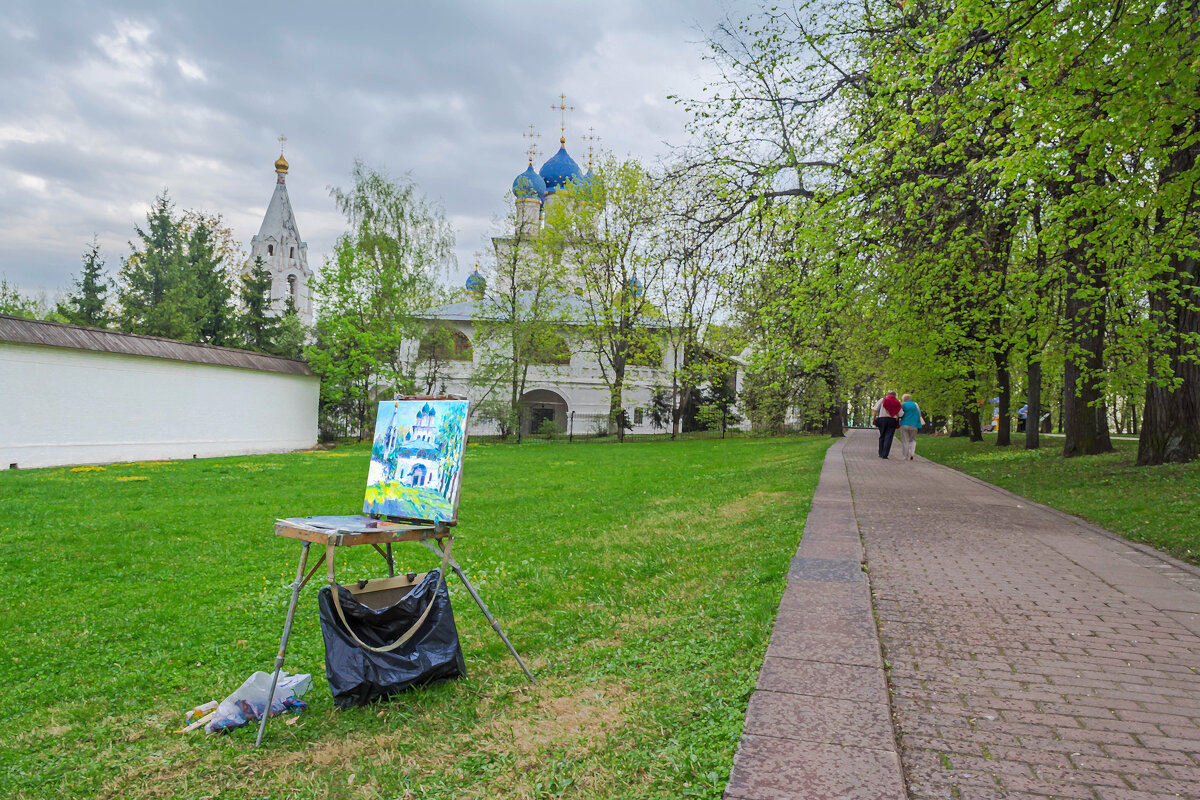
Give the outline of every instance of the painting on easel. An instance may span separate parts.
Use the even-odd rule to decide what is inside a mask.
[[[397,519],[452,523],[456,521],[457,504],[465,439],[467,404],[465,400],[436,399],[381,401],[378,411],[364,509],[364,514]]]

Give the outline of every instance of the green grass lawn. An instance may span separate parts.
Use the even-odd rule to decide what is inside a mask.
[[[1115,441],[1116,451],[1110,454],[1063,459],[1061,438],[1043,436],[1041,450],[1025,451],[1023,435],[1013,435],[1013,446],[997,448],[993,436],[985,436],[984,442],[971,444],[966,438],[928,437],[919,438],[919,453],[935,461],[1083,519],[1139,542],[1144,542],[1194,564],[1200,564],[1200,463],[1135,468],[1137,441]]]
[[[470,677],[412,691],[370,707],[335,711],[326,685],[316,599],[319,576],[302,593],[286,669],[314,674],[309,709],[289,724],[272,719],[262,750],[254,751],[252,727],[227,735],[177,734],[186,708],[227,695],[253,671],[270,669],[277,647],[300,545],[271,535],[274,517],[354,512],[361,507],[369,456],[366,445],[318,453],[0,472],[0,797],[445,798],[719,798],[829,438],[816,437],[651,443],[587,447],[482,445],[468,446],[455,554],[540,682],[531,687],[457,581],[449,582]],[[338,553],[341,580],[385,575],[382,559],[364,546]],[[396,550],[401,571],[430,569],[437,561],[419,545],[401,545]]]

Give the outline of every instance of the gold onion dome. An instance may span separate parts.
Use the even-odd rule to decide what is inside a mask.
[[[277,172],[287,174],[289,165],[281,153],[280,157],[275,163],[275,169]]]

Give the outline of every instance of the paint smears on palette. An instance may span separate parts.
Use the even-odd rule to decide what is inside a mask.
[[[386,518],[453,524],[456,520],[462,461],[466,439],[467,400],[409,400],[385,401],[379,404],[363,513]]]

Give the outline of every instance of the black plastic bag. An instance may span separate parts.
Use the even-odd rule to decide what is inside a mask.
[[[359,639],[374,647],[386,647],[404,635],[432,601],[434,606],[415,635],[402,645],[387,653],[378,653],[362,648],[344,628],[333,605],[331,587],[322,587],[318,593],[320,622],[325,645],[326,674],[336,707],[345,708],[366,704],[423,683],[467,675],[446,584],[442,583],[438,591],[440,571],[435,569],[395,601],[378,608],[378,598],[365,598],[370,605],[364,604],[344,586],[338,586],[343,613]]]

